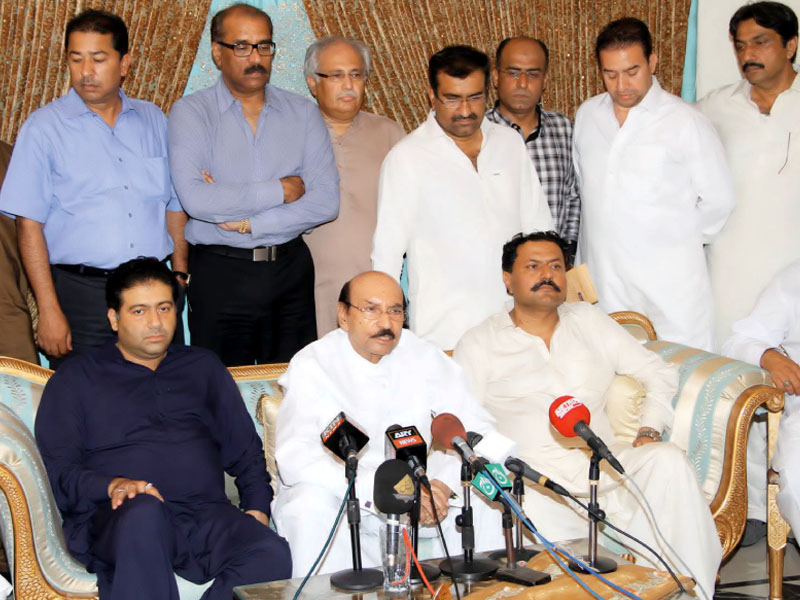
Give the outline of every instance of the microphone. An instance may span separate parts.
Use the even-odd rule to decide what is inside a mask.
[[[562,396],[553,401],[549,410],[550,424],[560,433],[566,437],[580,436],[597,455],[604,459],[616,470],[621,474],[625,473],[624,469],[605,444],[588,426],[591,416],[587,407],[578,400],[571,396]]]
[[[387,563],[392,566],[397,565],[399,544],[399,516],[408,512],[412,509],[414,501],[414,492],[413,473],[411,468],[405,461],[398,459],[390,459],[381,464],[375,472],[373,498],[377,510],[387,515],[388,530],[386,541]]]
[[[549,479],[549,478],[535,470],[525,462],[518,458],[510,457],[505,462],[505,468],[519,476],[522,476],[561,495],[568,496],[572,496],[565,488]]]
[[[386,430],[387,442],[387,457],[405,461],[411,468],[415,477],[426,489],[431,490],[430,483],[426,473],[427,457],[427,444],[415,426],[402,427],[398,425],[392,425]]]
[[[323,444],[332,452],[344,461],[348,470],[354,475],[358,465],[358,454],[369,440],[369,436],[355,423],[347,418],[344,412],[340,412],[323,431],[320,435]]]
[[[461,457],[464,461],[473,465],[478,461],[478,457],[473,449],[466,441],[467,435],[465,428],[459,418],[450,413],[442,413],[433,418],[431,425],[431,434],[434,442],[446,449],[454,449]],[[480,465],[475,465],[480,469]]]
[[[508,458],[517,454],[518,447],[517,443],[496,431],[490,431],[484,436],[471,432],[467,432],[467,441],[478,455],[488,458],[490,462],[501,464]]]

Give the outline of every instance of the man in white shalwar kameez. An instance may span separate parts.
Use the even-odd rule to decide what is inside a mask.
[[[405,253],[407,259],[410,330],[444,349],[452,349],[462,333],[502,307],[506,294],[496,269],[503,243],[517,232],[553,229],[552,217],[534,167],[519,133],[484,119],[489,77],[489,58],[472,47],[451,46],[432,55],[429,65],[429,95],[433,109],[424,123],[393,147],[384,161],[380,176],[377,225],[373,240],[372,266],[399,279]]]
[[[606,312],[633,310],[649,316],[660,338],[707,350],[713,349],[713,304],[703,244],[709,244],[721,230],[734,204],[731,180],[720,139],[708,119],[690,105],[663,90],[654,76],[657,61],[648,27],[636,18],[624,18],[607,25],[597,38],[596,54],[607,92],[587,100],[577,111],[574,134],[574,158],[581,192],[582,208],[577,261],[586,263],[596,286],[601,308]]]
[[[751,314],[733,324],[733,335],[724,343],[723,352],[727,355],[760,366],[770,372],[776,386],[786,394],[784,414],[781,420],[776,451],[773,457],[773,468],[780,474],[780,491],[777,498],[779,508],[797,537],[800,532],[800,442],[800,369],[797,362],[800,357],[800,260],[797,260],[780,272],[761,293]],[[766,479],[766,462],[761,467]]]
[[[591,413],[591,429],[606,443],[647,497],[660,528],[677,554],[698,579],[700,597],[710,600],[723,550],[705,497],[683,450],[670,443],[661,442],[662,432],[671,427],[673,416],[671,401],[678,384],[677,370],[645,348],[601,310],[584,302],[565,304],[566,284],[563,250],[566,242],[552,233],[516,237],[503,250],[503,278],[514,300],[510,310],[495,314],[461,338],[453,357],[463,366],[477,396],[496,420],[497,431],[519,443],[519,457],[574,493],[588,493],[589,454],[581,438],[564,438],[549,425],[548,409],[556,397],[570,394],[585,404]],[[678,572],[689,573],[658,538],[631,486],[603,461],[600,484],[600,504],[612,523],[658,549]],[[531,485],[525,489],[524,508],[543,535],[553,541],[587,536],[588,520],[581,508],[541,487]],[[643,384],[646,391],[637,438],[632,445],[616,440],[605,411],[605,393],[616,373],[629,375]],[[650,555],[623,538],[616,540],[637,555],[637,562],[659,568]]]
[[[720,345],[730,336],[732,324],[750,314],[760,293],[778,272],[800,257],[797,229],[800,224],[800,82],[794,67],[798,42],[798,19],[790,7],[776,2],[758,2],[742,6],[731,18],[729,28],[734,51],[743,79],[711,92],[696,105],[713,123],[721,137],[733,175],[736,197],[736,207],[722,231],[709,248],[709,268],[715,303],[716,339]],[[760,526],[749,523],[742,544],[755,543],[766,531],[766,423],[754,422],[748,435],[748,519],[760,521]],[[752,243],[762,235],[764,242]]]
[[[403,293],[397,282],[384,273],[368,272],[355,277],[342,292],[338,306],[340,327],[297,353],[279,382],[286,392],[277,419],[276,459],[279,472],[279,490],[272,509],[276,526],[291,546],[294,577],[305,575],[323,546],[347,487],[343,463],[322,445],[319,435],[341,410],[365,430],[371,439],[360,455],[356,489],[361,508],[361,547],[364,567],[375,567],[381,564],[378,536],[382,521],[373,505],[373,482],[376,469],[385,459],[385,430],[392,425],[416,426],[430,447],[432,413],[450,412],[460,417],[468,429],[484,434],[493,429],[493,420],[471,393],[461,368],[439,349],[403,328]],[[460,494],[460,458],[437,450],[429,455],[427,471],[451,555],[461,554],[461,539],[454,527],[455,508],[446,519],[451,491]],[[485,502],[474,501],[477,551],[502,547],[502,530],[499,511]],[[345,517],[316,573],[328,573],[352,567],[349,532]],[[434,524],[428,493],[422,495],[421,524]],[[420,537],[436,537],[434,526],[420,527]],[[430,556],[444,556],[442,546],[434,539]]]

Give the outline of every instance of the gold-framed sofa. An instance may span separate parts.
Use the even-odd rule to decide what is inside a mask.
[[[773,447],[784,396],[774,388],[766,372],[752,365],[657,339],[652,326],[646,318],[636,313],[614,313],[613,317],[646,346],[680,368],[680,389],[673,402],[677,416],[669,439],[687,451],[708,500],[727,557],[740,541],[746,521],[746,438],[753,415],[760,409],[768,410],[770,443]],[[97,597],[95,578],[69,556],[65,547],[58,514],[32,434],[34,419],[43,388],[52,371],[17,360],[0,357],[0,491],[0,529],[12,574],[16,598],[27,600]],[[233,367],[231,372],[267,449],[268,467],[275,480],[274,435],[275,416],[282,396],[277,380],[286,368],[285,364]],[[781,598],[782,551],[785,546],[785,526],[776,507],[769,515],[771,582],[771,598]],[[181,599],[199,598],[204,588],[179,580]],[[772,572],[777,576],[773,592]],[[769,496],[774,507],[773,488]]]

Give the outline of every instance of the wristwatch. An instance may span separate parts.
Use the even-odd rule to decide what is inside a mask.
[[[189,285],[191,277],[188,273],[180,271],[173,271],[173,274],[178,278],[182,279],[187,286]]]
[[[650,427],[641,427],[637,433],[637,439],[643,437],[647,437],[655,441],[659,442],[663,440],[662,434],[655,429]]]

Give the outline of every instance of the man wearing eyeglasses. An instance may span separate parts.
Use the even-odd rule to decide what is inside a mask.
[[[568,118],[560,113],[543,109],[541,101],[546,82],[549,65],[549,51],[544,42],[538,39],[524,36],[504,39],[498,46],[496,52],[495,67],[492,71],[492,81],[497,93],[498,99],[493,108],[487,111],[486,118],[492,122],[508,126],[516,130],[523,138],[529,155],[535,166],[553,218],[555,231],[568,242],[567,259],[571,264],[576,250],[580,217],[580,201],[572,158],[572,124]]]
[[[439,349],[404,328],[404,296],[399,284],[387,274],[373,271],[360,274],[342,287],[337,308],[340,327],[297,353],[279,382],[286,392],[277,417],[275,456],[280,476],[278,494],[273,504],[274,522],[280,534],[290,543],[294,577],[306,575],[322,548],[342,500],[346,485],[344,466],[320,441],[320,434],[341,411],[364,430],[371,440],[360,454],[356,488],[360,506],[363,566],[372,567],[382,564],[378,537],[381,520],[372,504],[374,472],[385,459],[385,430],[393,425],[416,426],[426,443],[431,444],[431,413],[454,413],[463,419],[466,428],[484,435],[493,429],[493,420],[469,391],[467,381],[461,369]],[[426,469],[433,493],[422,492],[420,536],[436,538],[432,502],[440,516],[449,551],[455,554],[462,544],[454,526],[455,510],[446,519],[451,492],[459,489],[460,462],[456,457],[439,451],[430,453]],[[493,548],[502,545],[499,511],[493,511],[487,503],[475,501],[476,551]],[[352,567],[348,528],[339,527],[317,573],[328,573]],[[444,556],[444,550],[435,539],[431,556]]]
[[[190,246],[189,324],[192,344],[214,350],[226,365],[284,362],[317,336],[314,315],[314,271],[311,255],[300,234],[336,217],[339,204],[338,176],[327,128],[313,102],[268,84],[275,48],[271,19],[265,12],[245,4],[236,4],[217,13],[211,21],[212,56],[222,75],[215,85],[179,100],[173,107],[169,121],[170,165],[177,192],[190,218],[185,233]]]
[[[433,108],[425,122],[391,149],[381,168],[378,217],[371,258],[374,267],[399,279],[404,253],[408,260],[410,327],[415,333],[445,349],[451,349],[464,332],[503,307],[506,296],[504,285],[495,267],[501,256],[503,242],[517,232],[552,229],[552,218],[533,165],[517,132],[484,119],[489,76],[489,57],[469,46],[450,46],[434,54],[429,61],[429,97]]]
[[[376,220],[379,170],[383,159],[394,144],[404,136],[403,128],[391,119],[362,110],[365,89],[371,70],[371,56],[367,46],[362,41],[338,37],[328,37],[316,41],[307,49],[304,67],[306,81],[312,94],[316,99],[330,135],[340,179],[340,211],[335,220],[314,229],[306,238],[314,260],[317,333],[321,336],[337,328],[336,303],[339,291],[344,282],[370,268],[370,251]]]

